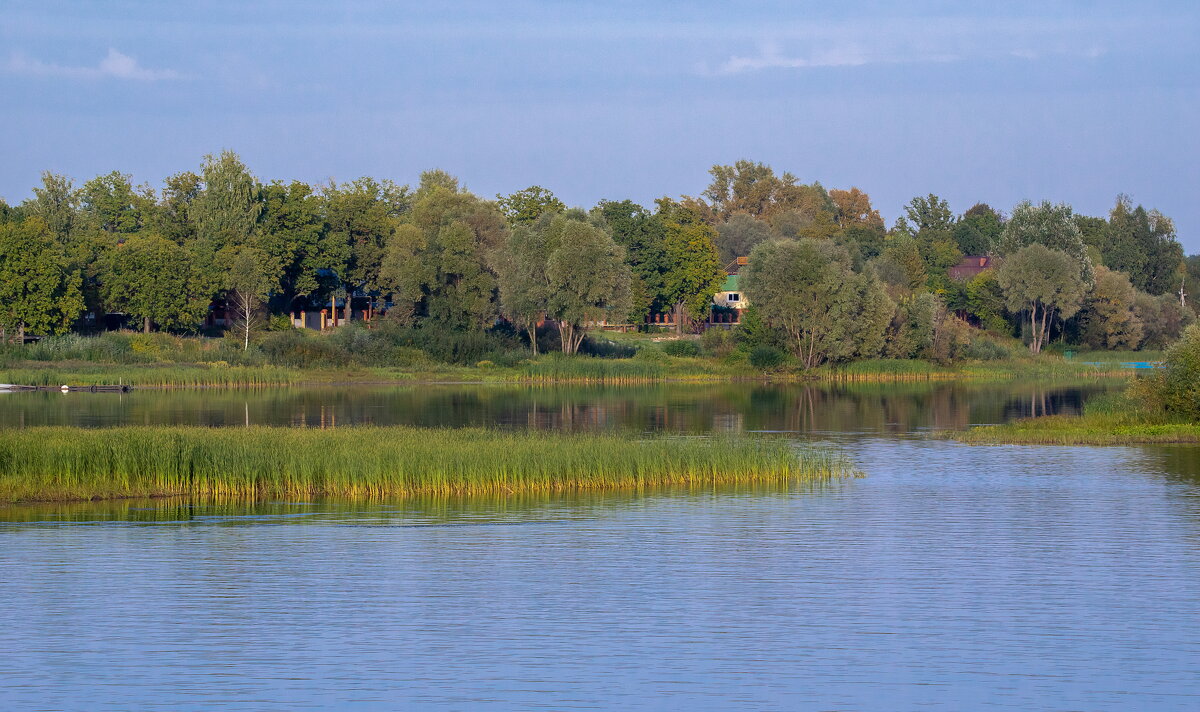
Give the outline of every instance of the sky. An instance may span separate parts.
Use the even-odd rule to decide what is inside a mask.
[[[365,175],[413,184],[422,170],[441,167],[483,197],[541,184],[573,206],[629,198],[650,206],[656,197],[701,194],[711,166],[750,158],[830,188],[858,187],[869,193],[890,224],[914,195],[938,194],[958,213],[981,201],[1007,212],[1021,199],[1067,202],[1081,213],[1105,216],[1120,192],[1173,218],[1186,251],[1200,253],[1200,2],[1063,1],[653,2],[558,0],[400,2],[281,0],[272,2],[108,0],[104,3],[0,0],[0,196],[12,204],[27,199],[45,169],[82,181],[116,169],[157,187],[171,173],[197,169],[204,155],[232,148],[262,180],[346,181]]]

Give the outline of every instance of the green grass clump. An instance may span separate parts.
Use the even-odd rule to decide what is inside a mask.
[[[41,501],[184,495],[203,498],[370,497],[648,488],[661,486],[816,481],[853,473],[852,467],[839,457],[824,450],[797,450],[786,441],[768,438],[710,438],[647,437],[624,433],[577,434],[553,432],[360,426],[331,430],[275,427],[221,428],[151,426],[102,429],[55,427],[0,431],[0,501]]]

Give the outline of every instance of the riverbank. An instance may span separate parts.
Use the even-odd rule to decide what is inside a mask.
[[[818,481],[855,474],[852,465],[834,452],[822,449],[798,449],[783,439],[748,437],[687,438],[620,433],[595,434],[367,426],[331,429],[271,427],[221,428],[150,426],[97,429],[50,427],[0,431],[0,502],[89,500],[134,497],[190,496],[199,498],[374,497],[438,494],[507,494],[526,492],[650,488],[659,486]]]

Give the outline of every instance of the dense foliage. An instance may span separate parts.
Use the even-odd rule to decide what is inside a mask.
[[[877,357],[947,361],[998,354],[997,339],[1021,337],[1033,352],[1075,344],[1111,349],[1162,348],[1174,341],[1193,318],[1188,292],[1200,288],[1200,261],[1184,258],[1171,219],[1120,196],[1107,218],[1077,215],[1064,204],[1022,202],[1008,216],[981,202],[958,214],[936,194],[915,197],[891,229],[860,188],[830,189],[750,160],[712,167],[709,184],[697,197],[661,198],[651,209],[629,200],[605,200],[589,210],[568,207],[545,187],[533,186],[490,200],[474,195],[444,171],[423,172],[415,188],[369,177],[324,185],[258,180],[236,154],[206,156],[197,170],[174,174],[157,190],[115,170],[77,186],[69,177],[46,173],[30,199],[13,207],[0,202],[0,328],[6,340],[120,326],[187,333],[202,330],[215,309],[224,309],[224,327],[236,331],[243,352],[279,350],[272,329],[289,328],[291,314],[336,305],[387,316],[389,349],[409,349],[456,361],[514,349],[586,351],[586,331],[608,324],[648,330],[667,320],[678,333],[705,331],[714,310],[713,297],[742,256],[751,258],[740,270],[750,309],[740,312],[739,326],[704,353],[774,365],[768,353],[783,353],[802,367]],[[993,258],[988,269],[954,272],[964,256]],[[319,347],[296,340],[300,353]]]

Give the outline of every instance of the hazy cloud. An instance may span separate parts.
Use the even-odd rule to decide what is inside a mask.
[[[12,54],[5,65],[5,70],[10,73],[31,76],[75,78],[76,79],[98,79],[109,78],[139,81],[173,80],[183,78],[177,71],[168,69],[151,69],[140,66],[135,58],[110,48],[107,55],[95,66],[72,66],[49,63],[18,53]]]

